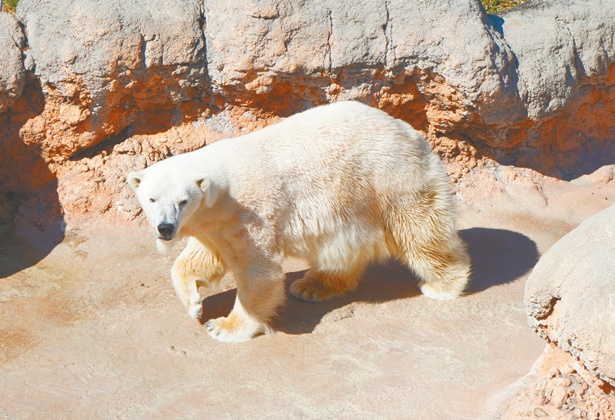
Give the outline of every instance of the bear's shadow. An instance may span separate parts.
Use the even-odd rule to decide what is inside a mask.
[[[291,284],[302,277],[306,271],[287,273],[286,286],[287,297],[285,305],[280,310],[273,322],[273,326],[276,330],[289,334],[302,334],[311,333],[321,321],[325,315],[354,302],[378,303],[414,297],[420,294],[417,286],[418,280],[406,267],[394,261],[381,265],[373,265],[365,272],[358,289],[344,296],[332,298],[318,303],[303,302],[292,297],[288,291]],[[473,294],[481,292],[493,286],[509,283],[516,280],[534,267],[539,256],[536,244],[525,235],[507,230],[483,228],[471,228],[459,232],[466,243],[472,260],[473,271],[466,294]],[[202,321],[228,315],[233,305],[236,293],[234,289],[207,297],[203,302],[204,312]]]

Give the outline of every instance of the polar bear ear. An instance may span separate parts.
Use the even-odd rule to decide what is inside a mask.
[[[205,206],[210,208],[213,207],[218,198],[218,189],[210,179],[203,177],[197,178],[196,183],[203,192],[205,201]]]
[[[143,174],[140,172],[132,172],[127,175],[127,183],[136,191],[140,184],[143,177]]]

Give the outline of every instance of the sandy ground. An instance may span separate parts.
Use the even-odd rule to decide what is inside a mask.
[[[471,251],[474,269],[469,295],[452,302],[433,301],[419,294],[414,276],[395,263],[370,268],[357,292],[319,304],[302,303],[290,297],[275,323],[278,333],[241,344],[222,344],[210,338],[201,324],[190,319],[172,289],[168,274],[175,255],[158,255],[149,229],[128,224],[91,224],[69,227],[63,232],[42,232],[24,225],[16,226],[0,243],[0,418],[90,419],[243,418],[361,419],[376,418],[457,419],[490,418],[543,351],[545,343],[528,328],[522,300],[526,278],[541,254],[588,216],[615,202],[615,184],[577,186],[550,179],[537,186],[523,181],[500,188],[498,182],[478,178],[457,189],[460,213],[459,228]],[[226,314],[233,307],[234,291],[229,277],[221,290],[204,290],[206,319]],[[301,261],[287,261],[288,285],[307,268]]]

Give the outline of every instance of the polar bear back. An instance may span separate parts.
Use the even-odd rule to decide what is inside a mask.
[[[442,170],[430,171],[429,166],[440,166],[439,160],[435,157],[423,136],[403,121],[395,119],[384,112],[356,102],[341,102],[315,108],[293,116],[279,123],[229,142],[228,167],[238,176],[249,172],[253,181],[255,177],[276,181],[270,177],[282,179],[287,189],[297,188],[297,192],[316,191],[320,189],[351,188],[355,182],[371,183],[376,188],[397,188],[399,183],[409,184],[405,188],[420,188],[431,176],[444,174]],[[247,169],[244,162],[250,162]]]
[[[409,206],[420,197],[423,191],[436,191],[443,201],[442,209],[450,208],[447,178],[440,161],[432,152],[426,140],[409,125],[381,111],[356,102],[341,102],[308,110],[269,127],[241,137],[221,141],[202,149],[204,161],[213,166],[214,175],[224,172],[224,179],[229,181],[229,193],[239,203],[264,219],[272,220],[285,245],[286,254],[304,257],[318,249],[318,255],[310,255],[310,260],[318,260],[321,266],[353,265],[352,257],[361,258],[361,250],[369,250],[369,259],[384,258],[388,255],[383,223],[392,205]]]

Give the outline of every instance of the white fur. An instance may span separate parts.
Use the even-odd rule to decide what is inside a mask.
[[[239,138],[222,140],[197,151],[170,158],[140,172],[129,175],[128,179],[156,233],[160,222],[178,226],[174,234],[191,236],[186,248],[175,262],[172,272],[173,281],[179,296],[192,314],[198,313],[194,300],[195,282],[214,283],[229,268],[237,281],[238,298],[230,317],[208,324],[221,341],[240,341],[266,331],[268,323],[284,298],[282,260],[288,256],[306,258],[313,266],[306,276],[292,285],[291,292],[297,297],[315,302],[355,288],[365,267],[371,262],[393,257],[405,262],[421,279],[421,287],[427,296],[439,299],[457,297],[466,286],[469,273],[469,258],[454,226],[454,211],[447,178],[441,163],[422,136],[407,124],[380,111],[355,102],[342,102],[313,109],[289,118],[280,123]]]
[[[239,328],[232,330],[223,327],[222,324],[226,321],[225,317],[213,320],[209,320],[206,324],[207,331],[210,336],[222,342],[232,343],[233,342],[243,342],[248,341],[257,335],[269,332],[269,328],[264,325],[255,318],[250,315],[243,307],[239,299],[236,299],[233,311],[233,315],[241,319],[243,325]]]
[[[163,254],[167,254],[171,253],[178,241],[177,239],[174,239],[170,241],[165,241],[157,238],[156,243],[156,247],[159,253]]]

